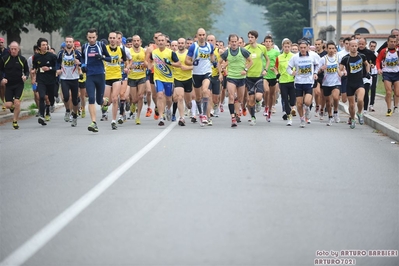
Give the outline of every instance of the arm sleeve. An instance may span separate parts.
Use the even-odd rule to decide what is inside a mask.
[[[79,51],[75,50],[75,59],[79,60],[81,64],[83,63],[82,60],[82,58],[83,60],[82,55]]]
[[[380,51],[376,60],[376,64],[377,70],[383,69],[382,68],[382,61],[384,60],[385,52],[386,52],[384,49]]]
[[[177,55],[173,50],[172,53],[171,57],[173,62],[179,62],[179,59]]]
[[[111,58],[110,54],[109,54],[107,49],[104,43],[101,42],[101,45],[102,53],[105,57],[104,60],[108,62],[111,62]]]

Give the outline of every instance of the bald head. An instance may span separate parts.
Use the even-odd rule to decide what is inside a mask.
[[[19,52],[20,48],[19,50],[19,44],[15,41],[14,41],[10,43],[9,48],[11,56],[17,56]]]
[[[203,28],[199,28],[197,31],[197,35],[196,37],[198,38],[198,42],[200,45],[204,45],[206,40],[206,32]]]

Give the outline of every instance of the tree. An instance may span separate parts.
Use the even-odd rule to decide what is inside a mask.
[[[215,15],[220,14],[224,3],[220,0],[198,0],[194,1],[180,0],[164,0],[159,7],[163,14],[160,19],[161,24],[160,31],[175,39],[182,37],[187,38],[195,35],[198,28],[203,28],[208,32],[214,30],[212,27],[215,21]]]
[[[52,0],[26,0],[22,1],[10,0],[3,0],[0,9],[0,27],[2,34],[7,34],[7,41],[9,45],[13,41],[21,42],[20,34],[23,32],[27,33],[28,31],[27,25],[32,23],[42,32],[51,32],[59,29],[64,23],[68,15],[68,10],[77,0],[62,1]]]
[[[310,25],[309,18],[310,20],[309,1],[307,0],[300,0],[296,1],[292,0],[282,0],[278,1],[268,0],[246,0],[247,2],[258,5],[264,6],[268,11],[265,15],[268,21],[267,25],[270,25],[275,43],[279,45],[283,38],[288,38],[294,42],[295,42],[302,37],[302,28]]]
[[[159,21],[159,15],[156,11],[160,0],[114,0],[88,0],[82,2],[78,5],[73,6],[70,11],[71,16],[67,23],[63,26],[62,35],[65,36],[70,35],[77,39],[86,40],[86,33],[89,28],[96,28],[100,39],[104,38],[107,39],[109,32],[117,30],[122,32],[126,36],[131,36],[137,33],[145,42],[152,40],[153,32],[158,31]]]

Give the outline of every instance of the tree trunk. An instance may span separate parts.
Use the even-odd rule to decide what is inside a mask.
[[[21,39],[20,32],[19,30],[15,31],[11,30],[7,30],[7,47],[11,42],[15,41],[19,43],[20,45],[21,43]]]

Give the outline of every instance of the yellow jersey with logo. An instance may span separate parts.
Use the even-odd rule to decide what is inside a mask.
[[[122,79],[121,66],[120,62],[122,59],[122,52],[121,47],[117,46],[115,51],[112,51],[110,46],[108,44],[106,47],[108,52],[111,57],[111,62],[105,62],[105,79],[108,80],[118,79]]]
[[[181,81],[185,81],[191,79],[192,77],[192,70],[183,70],[179,67],[175,67],[173,73],[174,79]],[[188,50],[186,50],[182,53],[181,53],[178,51],[177,50],[176,54],[180,61],[182,66],[187,66],[185,63],[185,59],[187,55]]]
[[[212,77],[219,76],[219,72],[218,67],[214,67],[212,64]],[[214,50],[214,54],[216,62],[219,62],[220,58],[220,56],[219,49],[217,48],[215,49]]]
[[[154,80],[156,80],[164,82],[173,82],[174,80],[172,66],[165,63],[164,59],[166,58],[167,59],[171,62],[173,62],[172,57],[172,50],[168,48],[166,48],[162,51],[158,48],[152,51],[152,57],[154,64]]]
[[[130,48],[130,52],[132,57],[132,64],[128,77],[130,79],[136,79],[134,80],[145,78],[146,76],[146,69],[144,65],[145,57],[145,52],[144,48],[140,47],[140,51],[139,52],[135,52],[133,48]]]

